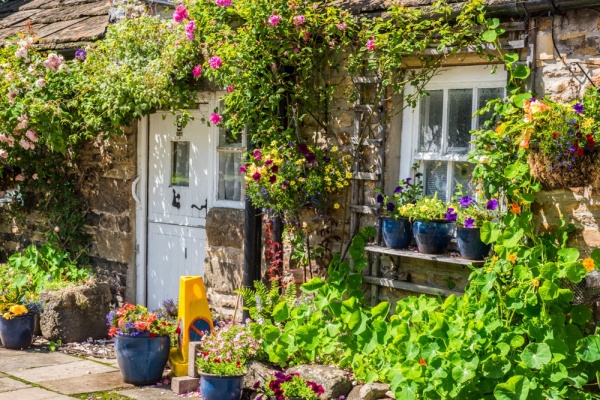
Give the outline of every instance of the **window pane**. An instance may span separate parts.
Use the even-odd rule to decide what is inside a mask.
[[[472,117],[472,89],[453,89],[448,91],[448,153],[467,153],[469,149],[470,134]]]
[[[442,126],[443,108],[443,90],[434,90],[429,92],[429,96],[422,98],[420,102],[420,117],[419,152],[431,152],[435,153],[441,151]]]
[[[190,142],[172,142],[172,160],[171,183],[172,186],[189,186],[189,169],[190,159],[189,155],[190,149]]]
[[[424,161],[425,190],[425,194],[433,196],[437,191],[439,199],[446,201],[447,197],[447,162],[443,161]]]
[[[465,162],[454,162],[452,170],[452,195],[454,195],[456,191],[458,183],[462,185],[462,192],[466,195],[472,195],[473,193],[474,186],[471,181],[474,168],[474,164]]]
[[[219,146],[225,146],[232,147],[230,146],[241,147],[242,145],[242,134],[240,133],[235,136],[233,134],[231,131],[223,129],[219,129]]]
[[[483,88],[478,90],[478,98],[477,109],[481,108],[490,100],[503,97],[504,93],[504,88]],[[491,112],[483,115],[478,115],[478,124],[477,122],[478,129],[481,129],[486,121],[491,118],[492,114]]]
[[[241,162],[241,153],[235,152],[219,152],[219,170],[218,193],[218,200],[225,200],[240,201],[241,199],[242,185],[243,174],[238,173]]]

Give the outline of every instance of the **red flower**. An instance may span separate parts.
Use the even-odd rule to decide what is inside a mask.
[[[256,182],[260,181],[261,177],[261,174],[259,172],[255,172],[252,177],[253,177],[253,178]]]
[[[277,178],[275,175],[273,175],[269,178],[269,182],[272,184],[274,184],[276,182]]]
[[[113,336],[115,336],[118,332],[117,328],[113,327],[111,327],[108,332],[108,335],[112,337]]]
[[[575,155],[578,156],[583,156],[584,154],[584,149],[582,148],[577,148],[575,152]]]
[[[427,365],[426,361],[422,358],[420,358],[419,363],[422,366],[427,366]]]

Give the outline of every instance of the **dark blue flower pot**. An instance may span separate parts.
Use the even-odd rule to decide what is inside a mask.
[[[410,244],[412,240],[412,225],[408,219],[404,218],[399,219],[389,218],[382,218],[382,233],[384,242],[387,246],[396,249],[406,249]]]
[[[471,260],[482,260],[486,258],[490,251],[491,245],[483,243],[480,237],[480,228],[458,228],[456,233],[458,250],[463,258]]]
[[[123,336],[115,336],[114,345],[118,363],[124,382],[136,385],[151,385],[161,380],[168,359],[170,348],[170,338],[167,336],[158,336],[154,337],[144,336],[133,337]]]
[[[0,339],[3,346],[7,349],[25,349],[30,347],[33,339],[34,323],[34,314],[27,314],[29,315],[18,316],[8,320],[1,316],[0,317]]]
[[[439,221],[415,221],[413,224],[413,232],[419,251],[425,254],[443,254],[446,250],[453,236],[455,226],[453,222]]]
[[[203,400],[240,400],[242,395],[244,375],[226,376],[221,376],[210,374],[200,373],[200,383],[201,395]]]

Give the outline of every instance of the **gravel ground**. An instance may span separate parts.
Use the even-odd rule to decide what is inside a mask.
[[[65,354],[86,357],[92,357],[100,359],[115,359],[114,344],[113,339],[103,339],[95,340],[89,339],[84,342],[76,343],[59,344],[50,342],[42,337],[39,336],[35,338],[34,344],[44,350],[52,350],[51,348],[54,344],[55,348],[54,351],[60,352]]]

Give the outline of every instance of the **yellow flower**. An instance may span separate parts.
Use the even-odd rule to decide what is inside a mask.
[[[582,263],[588,273],[595,269],[595,265],[594,260],[590,258],[585,258],[587,259],[582,260]]]
[[[333,207],[335,208],[333,209],[339,209],[340,207],[341,206],[337,203],[335,203]]]
[[[8,312],[4,314],[3,313],[3,317],[8,320],[12,319],[13,317],[14,316],[10,313]]]
[[[352,172],[348,171],[347,173],[346,171],[346,179],[351,179],[353,175]]]
[[[331,149],[332,152],[336,152],[338,151],[338,147],[337,146],[333,146]]]
[[[582,128],[586,129],[591,128],[594,123],[594,119],[592,118],[585,118],[581,125]]]
[[[505,129],[506,129],[507,125],[506,123],[502,123],[497,127],[495,131],[497,134],[501,134],[504,133]]]
[[[538,279],[533,279],[531,282],[534,287],[539,287],[540,283]]]
[[[499,259],[498,256],[494,255],[492,258],[492,265],[495,264],[498,260]]]
[[[296,184],[296,182],[295,181],[291,181],[290,184],[291,186],[295,186]]]
[[[28,313],[28,311],[26,307],[21,305],[14,305],[9,308],[9,312],[13,314],[15,315],[13,316],[18,316],[23,315]]]
[[[510,262],[514,264],[516,262],[517,256],[516,254],[508,254],[508,257],[507,257]]]

